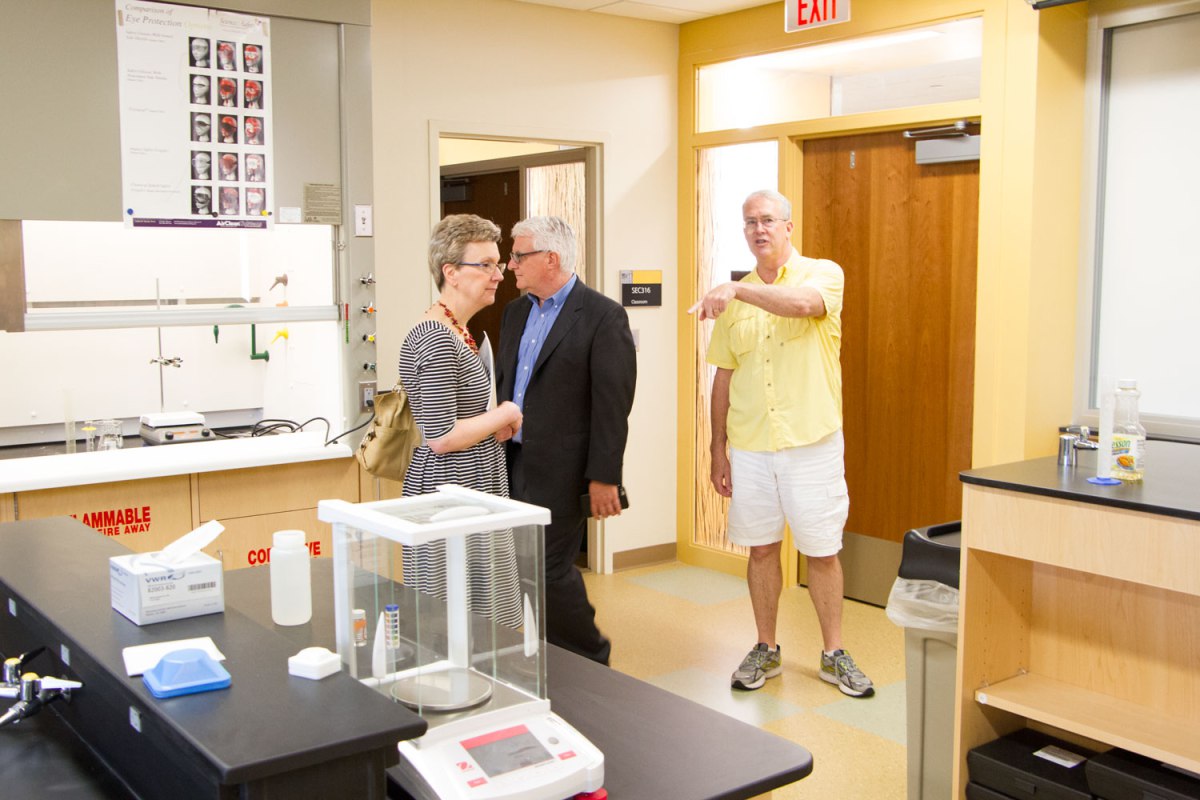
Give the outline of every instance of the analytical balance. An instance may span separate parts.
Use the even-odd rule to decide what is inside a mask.
[[[359,504],[322,499],[317,517],[333,526],[334,593],[337,651],[348,673],[388,698],[414,708],[429,724],[422,738],[399,744],[406,789],[415,796],[437,800],[454,798],[558,800],[602,788],[604,755],[575,729],[551,711],[547,693],[544,633],[544,527],[551,519],[547,509],[447,484],[431,494]]]

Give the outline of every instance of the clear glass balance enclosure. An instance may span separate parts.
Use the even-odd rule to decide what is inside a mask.
[[[337,649],[347,672],[393,700],[413,708],[428,722],[430,730],[495,712],[501,715],[535,702],[548,709],[544,633],[544,573],[543,528],[551,521],[547,509],[447,484],[432,494],[355,505],[338,499],[319,502],[318,518],[332,524]]]

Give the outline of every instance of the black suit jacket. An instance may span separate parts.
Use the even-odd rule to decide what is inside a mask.
[[[522,457],[529,496],[521,499],[549,508],[554,514],[579,513],[580,495],[586,492],[589,480],[619,485],[636,380],[636,356],[626,311],[613,300],[577,281],[545,340],[535,364],[523,401]],[[510,302],[503,311],[497,368],[498,400],[513,400],[519,345],[533,302],[524,295]]]

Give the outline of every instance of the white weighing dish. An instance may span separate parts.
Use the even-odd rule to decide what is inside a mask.
[[[337,654],[324,647],[310,647],[301,650],[295,655],[288,658],[288,671],[290,675],[313,680],[319,680],[340,671],[341,667],[340,659]]]

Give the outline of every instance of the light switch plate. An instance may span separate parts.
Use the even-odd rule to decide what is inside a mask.
[[[373,236],[373,207],[370,205],[354,205],[355,235],[361,237],[369,237]]]

